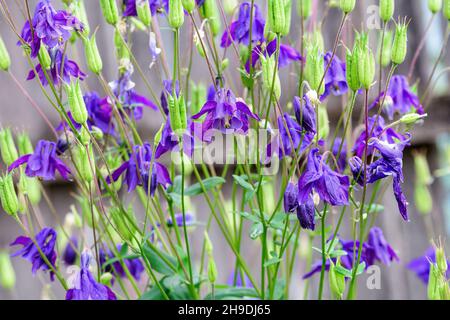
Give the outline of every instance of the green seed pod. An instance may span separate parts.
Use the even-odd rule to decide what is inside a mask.
[[[88,183],[92,182],[94,177],[95,171],[95,164],[91,145],[86,147],[78,144],[72,149],[72,155],[74,164],[77,169],[81,179]],[[88,148],[88,150],[85,149]]]
[[[353,92],[357,92],[361,87],[361,84],[359,80],[358,69],[358,48],[356,45],[352,53],[349,49],[347,49],[346,60],[347,71],[346,74],[347,82],[349,87]]]
[[[0,152],[3,160],[6,165],[9,166],[18,158],[18,154],[14,141],[11,130],[7,128],[0,131]]]
[[[31,204],[36,205],[40,203],[42,195],[41,190],[41,185],[40,181],[36,178],[32,178],[26,177],[26,193],[28,198],[31,203]]]
[[[430,11],[434,14],[438,13],[442,8],[442,0],[428,0],[428,7]]]
[[[184,21],[184,13],[183,6],[181,0],[169,0],[169,7],[168,20],[169,24],[172,28],[177,29],[179,28],[183,25]]]
[[[344,293],[345,289],[345,276],[337,272],[335,264],[331,261],[329,272],[329,284],[331,292],[339,299],[341,299]]]
[[[223,2],[224,10],[227,15],[232,15],[236,9],[239,4],[238,0],[228,0]]]
[[[388,22],[393,16],[395,9],[395,0],[380,0],[380,2],[379,13],[381,18],[384,22]]]
[[[119,61],[127,59],[130,60],[130,53],[128,49],[128,48],[124,42],[124,40],[123,36],[121,36],[120,32],[117,28],[114,33],[114,42],[116,50],[116,54]]]
[[[143,0],[139,1],[136,1],[136,7],[137,15],[139,19],[145,26],[149,27],[151,26],[152,18],[151,10],[149,1],[147,0]]]
[[[180,119],[181,127],[179,131],[180,136],[183,135],[187,128],[187,112],[186,103],[184,98],[181,94],[180,97],[178,99],[179,111],[180,115]]]
[[[155,147],[158,146],[161,141],[163,131],[164,131],[165,124],[163,123],[158,131],[155,135],[154,140],[154,145]]]
[[[196,4],[195,0],[183,0],[182,3],[184,8],[188,13],[192,13],[194,11]]]
[[[110,287],[111,286],[111,282],[113,278],[113,275],[109,272],[105,272],[107,273],[103,273],[100,277],[100,283],[102,283],[102,284]]]
[[[199,112],[206,101],[206,87],[201,83],[197,85],[195,85],[195,84],[191,86],[191,106],[190,104],[191,110],[191,114],[195,115]]]
[[[305,19],[309,18],[311,16],[312,10],[312,0],[297,0],[297,11],[299,16],[304,18]]]
[[[275,55],[270,56],[272,57],[267,57],[261,56],[261,60],[263,80],[263,86],[268,93],[273,92],[274,97],[279,100],[281,96],[281,84],[280,79],[278,74],[278,70],[275,69],[276,65],[275,59]],[[275,73],[275,79],[274,76],[274,71]]]
[[[384,37],[381,55],[381,63],[383,67],[387,67],[391,62],[392,51],[393,37],[393,33],[389,30],[387,30]],[[381,50],[381,40],[380,43],[379,50]],[[377,56],[379,57],[380,56],[380,52],[378,52]]]
[[[291,27],[292,6],[292,0],[284,0],[284,4],[285,18],[285,23],[283,31],[281,34],[282,36],[286,36],[289,34]]]
[[[226,59],[222,60],[221,65],[221,71],[224,72],[228,67],[230,63],[229,59],[228,58],[224,58]]]
[[[421,152],[414,152],[414,159],[416,178],[417,182],[424,185],[431,185],[433,181],[433,178],[431,174],[427,159],[425,154]]]
[[[17,136],[18,146],[19,151],[20,155],[24,155],[33,153],[33,146],[29,137],[26,133],[22,133]]]
[[[16,277],[14,269],[12,265],[10,257],[8,253],[6,252],[0,252],[0,286],[7,290],[12,290],[15,286],[16,281]]]
[[[77,79],[76,81],[71,83],[67,88],[68,102],[72,117],[77,123],[82,125],[85,124],[88,118],[88,114],[80,84],[80,81]]]
[[[284,4],[284,0],[268,0],[268,21],[270,30],[276,34],[281,34],[285,31],[286,25],[286,14]]]
[[[117,207],[113,207],[110,211],[111,217],[114,223],[115,228],[119,231],[120,235],[129,241],[133,241],[135,233],[135,229],[133,225],[136,221],[136,218],[134,214],[133,210],[128,210],[125,212],[121,209]]]
[[[8,174],[0,178],[0,197],[2,206],[5,212],[10,215],[16,215],[19,210],[19,202],[15,188],[13,180],[12,175]]]
[[[443,4],[443,14],[445,18],[449,21],[450,21],[450,0],[442,0],[444,1]]]
[[[100,0],[101,9],[106,21],[113,26],[117,24],[119,20],[119,13],[117,5],[116,0]]]
[[[87,65],[90,71],[96,74],[98,74],[102,71],[103,67],[102,59],[101,58],[96,41],[95,36],[94,34],[90,39],[86,38],[84,42],[85,49],[85,53]]]
[[[446,274],[448,267],[447,260],[444,249],[442,247],[438,247],[437,249],[436,247],[436,264],[440,273],[442,274]]]
[[[211,284],[214,284],[216,281],[218,274],[216,264],[213,258],[211,257],[208,261],[208,270],[207,268],[208,275],[208,279]]]
[[[439,277],[440,278],[437,266],[433,263],[430,264],[429,278],[427,290],[429,300],[439,300],[440,298],[440,294],[438,289],[438,285],[440,281]]]
[[[356,4],[356,0],[340,0],[340,1],[339,5],[342,11],[346,14],[348,14],[354,10]]]
[[[0,36],[0,69],[4,71],[8,71],[11,64],[11,59],[5,44],[2,38]]]
[[[46,47],[45,47],[42,43],[39,51],[38,54],[38,59],[42,68],[46,69],[44,70],[49,70],[51,67],[52,63],[51,58]]]
[[[326,106],[322,105],[318,105],[318,114],[319,130],[318,135],[319,133],[319,139],[325,139],[329,136],[330,132],[329,118]]]
[[[406,57],[407,51],[407,37],[408,27],[406,23],[404,22],[399,22],[396,27],[395,35],[393,44],[392,49],[392,56],[391,58],[393,63],[399,65],[403,63]]]
[[[427,215],[431,213],[433,208],[433,201],[431,193],[428,186],[422,184],[418,184],[416,180],[414,193],[415,199],[415,205],[418,212],[423,215]]]
[[[179,106],[179,102],[177,98],[172,96],[173,95],[168,95],[168,105],[170,120],[170,124],[173,131],[176,132],[182,128],[181,117],[180,118]]]
[[[90,27],[84,2],[84,0],[79,0],[73,3],[72,2],[73,10],[73,14],[82,22],[83,26],[83,35],[88,36],[90,33]]]
[[[321,81],[325,70],[323,58],[319,49],[317,45],[313,45],[315,46],[310,46],[307,50],[307,54],[305,70],[305,78],[313,90],[317,91],[318,95],[322,95],[325,89],[324,82],[325,81]]]
[[[217,5],[216,0],[205,0],[203,6],[199,9],[201,9],[202,16],[207,19],[209,24],[211,28],[211,30],[214,36],[217,36],[221,30],[221,23],[219,11]]]
[[[375,61],[374,55],[371,49],[367,46],[360,48],[359,52],[358,71],[358,77],[364,89],[368,90],[371,86],[374,80],[376,70]]]

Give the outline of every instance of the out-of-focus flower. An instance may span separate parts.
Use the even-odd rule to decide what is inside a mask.
[[[346,78],[346,67],[345,62],[341,61],[336,55],[333,60],[331,60],[332,54],[331,52],[327,52],[324,57],[325,69],[331,61],[330,67],[327,72],[324,79],[325,85],[325,91],[321,98],[322,101],[331,94],[336,96],[340,96],[348,92],[348,86]]]
[[[408,269],[414,272],[417,276],[424,284],[428,283],[431,265],[436,263],[436,251],[435,247],[431,247],[426,250],[423,256],[417,258],[412,260],[407,266]],[[447,270],[446,278],[450,280],[450,270]]]
[[[62,258],[66,265],[71,266],[69,265],[74,265],[78,256],[77,252],[78,248],[78,239],[74,236],[72,236],[68,242],[63,252]]]
[[[303,96],[303,101],[298,97],[294,97],[293,104],[296,118],[298,122],[305,131],[316,134],[316,112],[313,105],[307,95]]]
[[[342,138],[338,137],[337,137],[334,142],[332,149],[332,152],[336,159],[339,170],[342,172],[345,170],[347,163],[347,147],[346,140],[342,141]]]
[[[372,253],[373,260],[379,261],[388,266],[394,260],[398,261],[399,259],[396,253],[386,240],[381,229],[377,227],[373,227],[369,232],[368,239],[366,245],[368,251],[371,251],[368,253]]]
[[[57,235],[56,231],[50,228],[43,228],[35,237],[34,242],[31,238],[24,236],[19,236],[15,241],[10,244],[10,246],[21,245],[24,247],[12,255],[13,257],[20,256],[32,263],[32,273],[34,276],[39,269],[46,271],[50,270],[50,279],[54,281],[54,274],[50,267],[47,264],[39,251],[39,249],[54,268],[57,256],[55,249]]]
[[[124,6],[125,4],[125,9],[123,13],[124,16],[137,16],[137,12],[136,5],[140,2],[147,1],[149,2],[152,15],[156,15],[158,13],[162,13],[165,9],[167,13],[168,11],[168,0],[123,0]]]
[[[179,151],[179,140],[178,136],[172,129],[170,125],[170,120],[168,117],[167,120],[162,131],[161,139],[156,149],[155,154],[156,159],[160,158],[161,156],[170,151]],[[194,149],[193,123],[188,123],[188,129],[183,135],[183,151],[188,157],[192,157]]]

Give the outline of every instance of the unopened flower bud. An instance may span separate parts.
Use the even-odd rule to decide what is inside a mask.
[[[79,124],[85,124],[88,118],[88,114],[84,100],[83,95],[80,84],[80,82],[78,79],[67,86],[67,90],[68,102],[72,117]]]
[[[5,44],[2,38],[0,36],[0,69],[7,72],[11,64],[11,59]]]
[[[392,48],[392,56],[391,58],[393,63],[399,65],[403,63],[406,57],[407,51],[407,37],[408,27],[406,23],[407,22],[399,22],[396,27],[396,28],[393,45]]]
[[[414,162],[415,166],[416,180],[421,184],[429,186],[433,181],[433,178],[431,174],[427,159],[425,153],[421,152],[414,152]]]
[[[306,64],[305,69],[305,78],[308,83],[312,89],[317,91],[318,95],[323,95],[325,88],[325,84],[322,80],[324,72],[324,61],[322,56],[316,44],[308,49]]]
[[[358,77],[364,89],[368,90],[371,86],[374,80],[376,69],[375,64],[375,60],[374,55],[372,51],[369,47],[365,46],[365,47],[361,48],[359,53],[358,72]]]
[[[181,27],[183,25],[184,21],[184,14],[183,5],[181,1],[182,0],[169,0],[169,7],[168,20],[169,24],[172,28],[177,29]]]
[[[137,15],[139,19],[144,25],[148,27],[151,25],[152,19],[152,15],[149,1],[147,0],[137,0],[136,3],[136,7]]]
[[[205,250],[206,252],[209,257],[212,257],[213,251],[213,246],[211,241],[207,232],[205,230],[204,234],[205,240],[204,238],[205,246]]]
[[[103,67],[102,59],[101,58],[96,41],[95,36],[94,34],[90,39],[87,38],[84,42],[85,49],[85,53],[87,65],[90,71],[96,74],[98,74],[102,71]]]
[[[298,15],[303,18],[306,19],[310,17],[312,12],[312,0],[297,0],[297,7]]]
[[[385,35],[383,41],[383,45],[381,46],[380,44],[379,49],[380,51],[382,46],[382,52],[378,52],[378,57],[381,53],[381,63],[383,67],[387,67],[391,62],[392,50],[393,38],[393,34],[390,30],[386,30]]]
[[[282,36],[286,36],[289,34],[291,27],[292,6],[292,0],[284,0],[285,21],[285,24],[282,32],[281,33]]]
[[[284,4],[284,0],[268,0],[268,21],[270,30],[276,34],[281,34],[285,31],[286,27],[286,14]]]
[[[0,131],[0,152],[3,160],[6,165],[9,166],[18,158],[18,154],[14,141],[11,130],[7,128]]]
[[[208,261],[208,266],[207,271],[208,275],[208,279],[211,284],[214,284],[216,281],[218,274],[218,273],[215,261],[214,260],[211,256]]]
[[[227,15],[232,15],[239,4],[238,0],[228,0],[223,2],[224,10]]]
[[[341,299],[344,293],[345,289],[345,276],[337,272],[335,264],[331,261],[329,272],[329,283],[331,292],[339,299]]]
[[[434,14],[438,13],[442,8],[442,0],[428,0],[428,7],[430,11]]]
[[[358,68],[358,48],[356,45],[352,52],[349,50],[347,50],[346,59],[347,70],[346,74],[347,82],[349,87],[353,92],[357,92],[361,87],[361,83],[359,79]]]
[[[436,247],[436,264],[440,273],[442,274],[446,274],[448,267],[447,260],[444,249],[442,247],[438,247],[437,249]]]
[[[230,62],[228,58],[224,59],[221,63],[221,68],[222,72],[225,71],[228,67]]]
[[[328,114],[327,109],[325,105],[319,105],[318,108],[318,116],[319,128],[318,136],[319,134],[319,139],[325,139],[329,136],[330,132],[330,127]]]
[[[411,125],[416,123],[421,120],[427,117],[429,115],[425,114],[421,115],[416,113],[411,113],[404,115],[400,120],[400,122],[407,125]]]
[[[433,208],[433,201],[431,193],[428,186],[423,184],[421,184],[416,181],[415,186],[414,194],[415,198],[415,205],[418,212],[423,215],[427,215],[431,213]]]
[[[41,44],[41,46],[38,53],[38,57],[40,64],[43,69],[48,70],[51,68],[52,62],[50,55],[45,45]]]
[[[170,120],[170,124],[172,129],[176,134],[181,135],[183,134],[187,127],[186,107],[184,98],[181,96],[179,97],[175,96],[175,97],[170,94],[168,97],[168,105]]]
[[[116,25],[119,20],[119,14],[117,5],[116,0],[100,0],[101,9],[106,21],[113,26]]]
[[[0,178],[0,197],[2,206],[5,212],[10,215],[16,215],[19,210],[19,201],[16,192],[13,180],[12,175],[8,174]]]
[[[7,290],[11,290],[15,287],[16,279],[14,268],[13,268],[9,254],[6,252],[0,252],[0,286]]]
[[[307,98],[315,105],[319,105],[320,104],[320,100],[318,96],[317,91],[313,90],[309,90],[306,94]]]
[[[263,80],[263,86],[267,92],[271,93],[272,92],[275,98],[279,100],[281,96],[281,84],[278,72],[276,69],[275,54],[269,57],[261,56],[261,60]]]
[[[194,11],[196,4],[195,0],[183,0],[182,3],[184,8],[188,13],[192,13]]]
[[[395,0],[380,0],[380,6],[379,13],[381,18],[384,22],[388,22],[393,16],[395,9]]]
[[[192,88],[191,98],[191,114],[196,114],[199,112],[206,101],[206,87],[202,84],[197,84],[199,85],[194,85],[190,88]]]
[[[111,282],[113,278],[113,275],[109,272],[105,272],[107,273],[103,273],[100,277],[100,283],[107,286],[111,286],[112,283]]]
[[[200,9],[201,9],[202,16],[207,19],[212,31],[213,35],[215,36],[220,32],[221,26],[221,22],[219,12],[217,5],[216,0],[205,0],[203,4]]]
[[[95,166],[94,157],[92,149],[92,146],[85,146],[77,144],[72,151],[72,155],[75,167],[76,167],[80,176],[82,180],[89,183],[93,181],[94,176],[95,172]]]
[[[356,4],[356,0],[340,0],[340,1],[339,5],[342,11],[346,14],[348,14],[354,10]]]
[[[445,18],[449,21],[450,21],[450,0],[443,0],[443,14]]]

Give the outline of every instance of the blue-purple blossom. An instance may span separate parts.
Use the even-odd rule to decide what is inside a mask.
[[[265,21],[259,8],[258,5],[254,4],[253,13],[253,18],[251,18],[252,9],[251,7],[251,3],[245,2],[240,5],[239,10],[238,19],[230,24],[229,29],[224,31],[221,41],[221,47],[226,48],[230,46],[233,41],[245,45],[249,45],[250,37],[250,25],[252,20],[252,43],[264,42],[264,33]]]
[[[382,262],[385,265],[389,266],[392,261],[398,261],[399,259],[395,251],[389,244],[385,238],[381,229],[377,227],[373,227],[369,232],[368,239],[366,244],[366,248],[372,256],[374,260]]]
[[[73,288],[68,290],[66,294],[66,300],[117,300],[116,296],[108,286],[96,282],[94,278],[89,269],[90,264],[92,259],[91,253],[85,250],[81,255],[80,270],[76,277],[75,282]]]
[[[33,154],[28,154],[20,157],[9,166],[8,170],[9,172],[26,163],[25,174],[29,177],[38,177],[46,181],[51,180],[55,180],[56,176],[56,171],[58,171],[65,180],[69,179],[70,170],[57,155],[57,148],[56,143],[44,140],[40,140],[36,146]]]
[[[311,197],[308,198],[305,203],[299,203],[298,198],[298,189],[296,185],[292,183],[289,183],[285,191],[284,198],[284,208],[285,212],[291,214],[296,213],[298,219],[301,227],[304,229],[315,230],[315,208],[314,203]]]
[[[134,145],[133,152],[130,156],[129,160],[124,162],[121,166],[112,173],[112,180],[117,181],[121,175],[125,174],[125,181],[128,186],[128,192],[131,192],[135,190],[137,186],[141,186],[153,196],[158,185],[160,185],[164,188],[167,188],[172,183],[167,168],[162,164],[156,161],[152,160],[152,149],[150,143],[144,143],[143,146]],[[111,183],[111,176],[106,178],[107,183]],[[153,166],[150,174],[150,166],[153,162]]]
[[[30,45],[31,49],[31,57],[36,57],[43,42],[52,52],[52,49],[62,46],[70,37],[73,30],[82,31],[83,27],[81,22],[74,16],[63,10],[55,10],[51,4],[50,0],[43,0],[38,2],[31,25],[29,21],[26,22],[22,30],[21,35],[22,39]]]
[[[313,105],[308,97],[305,95],[302,102],[299,97],[294,97],[293,104],[296,118],[298,122],[305,131],[311,133],[316,133],[316,127],[317,123],[316,118],[316,112]]]
[[[74,236],[72,236],[69,240],[64,250],[62,255],[62,259],[66,265],[74,265],[78,256],[77,252],[78,248],[78,239]]]
[[[71,82],[71,78],[82,80],[86,77],[86,73],[82,72],[77,63],[73,61],[68,59],[60,50],[56,50],[52,56],[51,55],[52,63],[50,69],[45,71],[49,79],[56,86],[60,84],[61,80],[68,84]],[[48,81],[41,64],[38,64],[32,71],[31,69],[28,75],[27,80],[31,80],[35,78],[37,73],[38,77],[43,86],[48,86]]]
[[[195,217],[191,214],[187,213],[185,214],[186,226],[193,226],[195,223]],[[182,227],[184,224],[184,220],[182,212],[177,214],[175,214],[175,220],[176,224],[178,227]],[[171,217],[169,217],[166,222],[166,223],[168,227],[172,227],[175,225],[174,224]]]
[[[179,152],[179,136],[171,129],[170,122],[170,117],[168,116],[164,127],[162,131],[161,140],[156,149],[155,154],[156,159],[159,159],[163,155],[168,152]],[[193,155],[195,138],[194,137],[194,123],[190,122],[188,124],[188,129],[184,132],[183,137],[183,151],[190,159]]]
[[[426,250],[423,256],[417,258],[412,260],[407,266],[408,269],[414,272],[417,276],[424,284],[428,284],[431,265],[436,263],[436,251],[435,247],[431,247]],[[446,274],[447,279],[450,279],[450,268]],[[447,260],[447,263],[450,264],[450,260]]]
[[[123,0],[124,6],[125,4],[125,9],[123,13],[123,16],[137,16],[137,12],[136,5],[137,3],[147,1],[149,2],[152,15],[155,15],[162,12],[162,10],[166,10],[168,13],[168,0]]]
[[[214,100],[210,100],[206,102],[198,114],[192,116],[192,119],[198,119],[206,114],[206,117],[202,124],[202,139],[210,143],[215,129],[225,134],[231,134],[236,133],[244,135],[248,133],[250,117],[258,121],[261,119],[252,112],[242,99],[235,97],[231,90],[221,89],[216,92]]]
[[[319,154],[319,149],[316,148],[310,151],[306,165],[306,169],[300,178],[298,185],[299,199],[299,204],[306,204],[313,191],[317,192],[321,199],[325,202],[333,206],[341,206],[349,204],[349,178],[334,171],[327,165],[326,160],[323,156]]]
[[[324,59],[325,69],[331,61],[330,66],[325,76],[324,82],[325,84],[325,90],[321,98],[322,102],[326,98],[331,94],[335,96],[340,96],[348,92],[348,86],[346,78],[346,64],[339,59],[336,55],[332,61],[331,59],[332,55],[331,51],[325,54]]]
[[[125,258],[120,261],[115,261],[106,265],[106,262],[111,259],[115,259],[117,258],[109,248],[105,250],[101,248],[99,251],[99,261],[102,267],[102,272],[109,272],[121,278],[126,278],[127,274],[122,266],[122,263],[128,270],[131,275],[138,281],[140,280],[143,272],[145,271],[143,263],[140,258]],[[117,244],[117,251],[121,253],[122,246]]]
[[[55,268],[55,266],[57,255],[55,249],[57,235],[56,231],[50,228],[44,228],[36,235],[34,240],[25,236],[19,236],[15,241],[10,244],[10,246],[21,245],[24,247],[12,255],[13,257],[20,256],[32,263],[32,274],[35,275],[38,270],[50,271],[50,277],[53,282],[54,278],[54,274],[50,267],[46,262],[39,251],[41,251],[51,265]]]
[[[409,85],[406,77],[401,75],[394,75],[390,81],[388,89],[386,93],[385,104],[383,110],[391,121],[394,117],[394,113],[398,113],[401,115],[405,114],[411,111],[412,108],[415,108],[418,114],[424,114],[424,110],[417,95],[412,91]],[[370,109],[382,103],[384,97],[386,92],[381,92],[380,94],[370,107]]]

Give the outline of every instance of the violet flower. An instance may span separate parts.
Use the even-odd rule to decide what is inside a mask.
[[[144,146],[135,146],[129,160],[125,162],[117,169],[112,174],[112,180],[117,181],[121,175],[125,174],[125,181],[128,186],[128,192],[131,192],[135,190],[137,186],[142,186],[147,193],[148,189],[153,197],[158,184],[165,188],[172,184],[167,168],[163,165],[153,160],[153,167],[150,174],[150,166],[152,162],[152,149],[150,143],[144,143]],[[111,183],[111,176],[106,178],[107,183]]]
[[[326,73],[324,81],[325,85],[325,90],[322,96],[320,97],[321,101],[325,100],[331,93],[335,96],[339,96],[343,95],[348,92],[348,86],[346,78],[346,64],[339,59],[339,57],[335,56],[331,63],[330,67]],[[325,68],[327,67],[331,60],[332,55],[331,51],[325,54],[324,59]]]
[[[12,255],[12,257],[21,256],[32,263],[32,273],[34,276],[39,269],[46,271],[50,270],[50,278],[52,282],[54,279],[54,273],[42,257],[39,251],[40,250],[54,268],[57,256],[55,249],[57,235],[56,231],[51,228],[43,228],[37,235],[36,233],[34,243],[31,238],[24,236],[19,236],[15,241],[10,244],[10,246],[21,245],[24,247]]]
[[[249,46],[250,36],[250,25],[252,20],[252,43],[264,42],[264,33],[265,21],[259,8],[255,3],[253,10],[253,19],[251,16],[252,12],[251,3],[245,2],[240,5],[239,10],[238,19],[230,24],[229,29],[224,31],[221,41],[221,47],[226,48],[230,46],[233,41],[245,45]]]
[[[92,254],[88,251],[84,251],[81,255],[81,261],[80,265],[81,269],[77,275],[74,285],[74,288],[68,290],[66,294],[66,300],[117,300],[116,296],[108,286],[96,282],[94,278],[89,269],[90,264],[92,259]]]
[[[299,204],[306,204],[313,190],[315,190],[323,201],[333,206],[342,206],[348,204],[349,196],[349,178],[334,171],[326,164],[326,159],[320,154],[317,148],[310,151],[306,165],[306,169],[300,178],[298,185],[299,197]]]
[[[44,140],[40,140],[36,146],[33,154],[28,154],[20,157],[9,166],[8,170],[9,172],[26,163],[25,174],[29,177],[38,177],[46,181],[51,180],[55,180],[56,172],[57,170],[65,180],[69,179],[70,170],[57,155],[57,148],[56,143]]]
[[[184,224],[183,214],[181,213],[177,213],[179,214],[175,214],[175,220],[176,224],[178,227],[182,227]],[[193,226],[195,223],[195,219],[193,215],[188,213],[185,214],[186,218],[186,226]],[[172,227],[175,225],[174,224],[171,217],[169,217],[166,222],[166,223],[168,227]]]
[[[74,265],[78,256],[76,251],[75,248],[78,248],[78,240],[76,237],[72,236],[66,246],[63,252],[62,259],[65,263],[66,265],[71,266],[69,265]]]
[[[260,118],[252,112],[242,99],[235,97],[231,90],[221,89],[216,92],[214,100],[207,101],[198,114],[192,116],[192,119],[198,119],[206,114],[206,117],[202,124],[202,139],[210,143],[215,129],[225,134],[231,134],[235,133],[242,134],[247,134],[249,127],[249,121],[251,117],[259,122]]]
[[[298,190],[294,183],[289,183],[286,189],[284,196],[284,209],[286,213],[296,213],[298,219],[301,227],[304,229],[315,231],[315,209],[314,202],[310,196],[304,204],[300,204],[298,200]]]
[[[382,262],[385,265],[389,266],[392,261],[400,261],[396,253],[389,244],[384,237],[383,233],[381,229],[377,227],[373,227],[369,232],[368,239],[366,245],[367,250],[371,253],[374,260]]]
[[[420,99],[418,97],[411,89],[409,85],[406,77],[401,75],[394,75],[391,80],[386,94],[385,102],[385,106],[383,110],[391,121],[393,119],[396,112],[402,115],[411,111],[411,108],[415,108],[418,114],[423,115],[424,111],[423,107],[420,103]],[[372,108],[382,103],[383,99],[385,95],[385,92],[381,92],[377,99],[373,103],[369,108]],[[390,101],[393,103],[386,103]]]
[[[426,251],[423,256],[417,258],[412,260],[407,266],[409,270],[414,272],[417,276],[424,284],[428,284],[429,279],[430,269],[431,268],[430,264],[436,264],[436,249],[433,247],[429,247]],[[450,268],[446,274],[447,279],[450,279]],[[450,264],[450,260],[447,260],[447,263]]]
[[[303,101],[298,97],[294,97],[293,104],[296,118],[298,122],[305,131],[311,133],[316,134],[316,127],[317,123],[316,118],[316,112],[313,105],[306,95],[303,97]]]
[[[164,127],[161,136],[161,140],[156,149],[155,154],[156,159],[158,159],[166,153],[169,152],[179,152],[179,138],[177,134],[171,129],[170,122],[170,117],[168,116]],[[194,150],[194,142],[195,140],[193,134],[194,127],[194,123],[188,121],[188,128],[183,135],[183,151],[188,157],[192,158]]]

